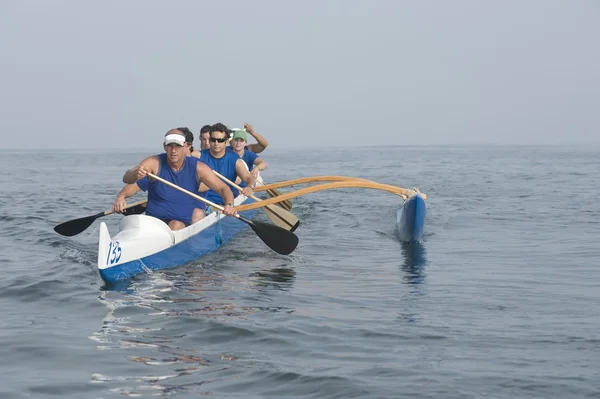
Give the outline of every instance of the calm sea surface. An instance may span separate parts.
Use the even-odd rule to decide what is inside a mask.
[[[119,398],[123,397],[318,398],[600,398],[600,147],[573,147],[392,147],[298,151],[268,150],[263,155],[270,165],[263,177],[269,182],[316,175],[349,175],[406,187],[418,187],[429,196],[425,238],[421,246],[400,244],[393,229],[400,198],[385,192],[362,189],[327,191],[294,199],[293,212],[301,219],[300,244],[291,256],[272,253],[249,228],[225,247],[186,266],[137,277],[119,290],[107,290],[95,269],[99,221],[77,237],[65,238],[52,231],[57,223],[110,209],[124,172],[150,153],[0,151],[0,398]],[[115,234],[120,216],[103,217]]]

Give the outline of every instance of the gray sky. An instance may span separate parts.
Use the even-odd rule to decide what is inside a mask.
[[[600,142],[600,3],[596,0],[409,1],[395,0],[284,1],[114,0],[97,2],[73,0],[0,0],[0,129],[3,138],[16,133],[23,141],[1,139],[0,148],[160,148],[162,136],[170,127],[189,126],[197,134],[203,124],[221,122],[236,128],[248,121],[277,148],[335,145],[434,144],[547,144]]]

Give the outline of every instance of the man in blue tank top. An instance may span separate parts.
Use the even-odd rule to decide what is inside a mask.
[[[229,138],[229,131],[225,125],[218,123],[211,127],[210,138],[210,148],[201,151],[200,162],[205,164],[231,181],[235,181],[238,176],[247,186],[242,190],[242,194],[248,197],[252,195],[255,183],[255,179],[250,173],[244,163],[237,154],[226,150],[226,145]],[[201,185],[200,190],[202,196],[209,200],[218,204],[223,204],[223,199],[216,191],[211,189],[205,185]],[[237,190],[233,189],[234,195],[237,195]]]
[[[267,163],[255,153],[247,149],[247,141],[248,135],[246,131],[240,129],[235,131],[234,129],[230,145],[226,150],[236,153],[246,164],[252,175],[255,180],[258,178],[259,172],[266,169]]]
[[[206,165],[199,162],[197,158],[186,156],[186,143],[185,134],[177,129],[171,129],[165,136],[163,145],[166,153],[147,157],[136,167],[128,170],[123,177],[123,182],[128,184],[118,194],[112,209],[120,213],[126,205],[125,199],[132,196],[141,189],[148,192],[148,200],[146,210],[146,214],[160,219],[166,222],[172,230],[178,230],[198,221],[204,217],[205,204],[200,201],[163,183],[147,177],[148,172],[154,174],[191,192],[197,192],[200,182],[211,188],[219,197],[221,204],[225,204],[223,213],[230,216],[235,216],[236,212],[233,206],[234,197],[232,191]]]

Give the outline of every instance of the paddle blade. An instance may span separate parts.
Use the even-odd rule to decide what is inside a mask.
[[[104,212],[100,212],[102,213],[82,218],[71,220],[58,225],[54,227],[54,231],[64,236],[72,236],[76,235],[80,233],[86,229],[99,217],[104,216]]]
[[[290,200],[285,200],[281,202],[276,203],[278,204],[277,205],[288,211],[292,210],[292,204]],[[281,192],[275,189],[271,189],[267,190],[267,193],[271,198],[276,197],[282,195]]]
[[[299,225],[300,221],[295,215],[288,211],[276,205],[271,205],[263,208],[267,216],[275,225],[292,232],[296,230]]]
[[[293,233],[277,226],[270,224],[244,218],[243,216],[239,216],[239,219],[250,225],[250,226],[263,242],[273,250],[278,253],[283,255],[287,255],[293,252],[297,246],[299,240],[297,236]]]

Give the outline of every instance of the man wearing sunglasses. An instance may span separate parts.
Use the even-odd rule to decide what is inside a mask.
[[[131,197],[141,189],[148,192],[148,200],[146,210],[146,215],[153,216],[164,221],[173,230],[179,230],[202,219],[205,215],[204,211],[205,207],[204,203],[163,183],[148,177],[149,172],[192,192],[197,192],[200,182],[210,188],[219,198],[221,204],[225,204],[223,213],[232,217],[237,213],[233,207],[234,196],[230,188],[214,174],[211,169],[194,157],[187,156],[186,140],[185,133],[178,129],[172,129],[165,135],[163,143],[165,153],[147,157],[137,166],[127,171],[123,177],[123,182],[127,184],[119,193],[113,205],[113,211],[122,212],[125,206],[125,199]]]
[[[248,197],[253,194],[253,188],[255,184],[255,179],[248,170],[244,162],[236,153],[226,150],[227,145],[229,138],[230,131],[224,124],[218,123],[211,127],[209,140],[210,148],[201,151],[200,162],[206,164],[211,169],[216,171],[231,181],[235,181],[238,176],[247,186],[242,190],[242,194]],[[220,205],[229,203],[223,202],[223,198],[216,192],[205,185],[201,185],[199,190],[205,198]],[[238,191],[232,188],[234,196],[237,196]]]

